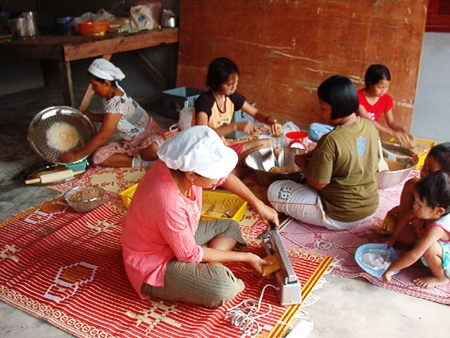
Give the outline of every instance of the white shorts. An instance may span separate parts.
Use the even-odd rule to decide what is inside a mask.
[[[344,230],[353,228],[372,217],[372,215],[360,220],[351,222],[344,222],[335,220],[327,216],[323,208],[322,202],[317,190],[306,184],[301,184],[288,180],[274,181],[268,188],[268,199],[271,204],[276,210],[303,222],[318,226],[325,227],[331,230]]]

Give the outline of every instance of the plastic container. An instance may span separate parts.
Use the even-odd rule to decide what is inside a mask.
[[[238,222],[243,218],[247,208],[247,202],[238,196],[229,192],[211,191],[203,191],[203,201],[202,214],[200,220],[203,221],[218,219],[232,219]],[[138,184],[138,182],[123,191],[119,194],[125,206],[127,209],[130,205]]]
[[[238,222],[242,219],[246,211],[247,207],[247,202],[238,196],[234,194],[229,192],[213,191],[203,191],[203,197],[202,214],[200,220],[204,221],[222,219],[232,219]]]
[[[59,29],[61,35],[68,35],[72,33],[71,27],[73,22],[74,18],[73,16],[59,16],[61,17],[57,17],[57,21]]]
[[[97,22],[87,21],[89,22],[84,22],[80,23],[77,25],[79,34],[85,36],[95,36],[100,37],[105,36],[109,28],[110,24],[111,23],[107,21]]]
[[[70,163],[65,164],[66,168],[74,171],[86,170],[87,166],[88,166],[88,162],[87,158],[84,159],[76,162]]]
[[[132,198],[137,188],[138,184],[139,183],[136,183],[123,191],[119,193],[119,195],[121,198],[126,208],[127,208],[130,206]]]
[[[302,149],[307,149],[308,137],[309,136],[308,132],[304,131],[290,131],[285,134],[285,136],[291,140],[287,146]]]
[[[186,87],[180,87],[178,88],[171,89],[163,92],[164,111],[164,115],[167,117],[178,120],[180,111],[185,107],[185,102],[188,101],[188,107],[194,107],[194,102],[200,94],[204,92],[203,90],[194,88]]]
[[[23,12],[21,16],[23,18],[23,22],[24,34],[21,38],[26,39],[34,39],[38,33],[36,21],[36,13],[31,11],[27,11],[29,12]]]

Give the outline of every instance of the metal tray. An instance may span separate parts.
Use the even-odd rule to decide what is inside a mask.
[[[58,159],[62,152],[50,146],[49,146],[46,134],[47,130],[55,123],[60,122],[66,123],[74,127],[78,132],[81,137],[76,147],[82,147],[93,138],[96,133],[96,129],[95,126],[89,118],[76,109],[68,106],[53,106],[43,110],[36,115],[31,122],[28,129],[28,140],[33,150],[41,157],[45,160],[54,163],[63,163]],[[77,161],[78,162],[84,160],[88,155]]]

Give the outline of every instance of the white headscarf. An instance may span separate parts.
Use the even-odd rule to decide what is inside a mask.
[[[117,67],[107,60],[102,58],[94,60],[88,69],[88,72],[97,77],[104,80],[113,81],[120,81],[125,78],[125,76],[121,69]]]
[[[196,125],[183,130],[181,132],[165,141],[158,151],[158,156],[170,169],[177,169],[184,172],[194,172],[209,179],[217,179],[225,177],[234,169],[238,161],[238,157],[235,151],[225,145],[217,133],[212,129],[206,126]]]

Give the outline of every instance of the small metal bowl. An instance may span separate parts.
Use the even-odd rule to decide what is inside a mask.
[[[161,20],[161,26],[164,28],[176,28],[177,26],[177,18],[175,17],[163,17]]]
[[[383,154],[385,159],[389,166],[390,171],[376,172],[376,176],[379,189],[383,189],[392,187],[404,181],[408,176],[413,168],[417,165],[419,158],[417,154],[406,148],[396,144],[384,142],[382,142]]]
[[[92,210],[103,204],[105,190],[99,187],[89,186],[78,186],[80,187],[75,187],[65,193],[64,196],[65,199],[71,208],[72,207],[75,211],[82,212],[87,212]]]
[[[245,161],[246,166],[254,170],[258,182],[263,186],[267,187],[276,180],[292,180],[297,182],[301,182],[305,179],[301,169],[295,164],[294,159],[295,155],[303,154],[305,150],[297,148],[283,147],[285,148],[277,148],[279,152],[278,159],[273,148],[262,148],[255,151],[246,156]],[[275,166],[276,167],[282,168],[283,172],[271,172]]]

